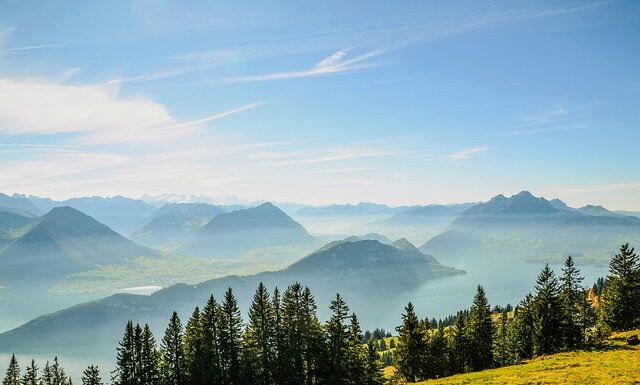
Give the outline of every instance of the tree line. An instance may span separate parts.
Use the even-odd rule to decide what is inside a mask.
[[[640,260],[634,250],[626,243],[612,259],[609,265],[610,274],[605,280],[598,280],[590,292],[601,291],[596,305],[590,298],[589,291],[582,286],[583,278],[570,255],[566,259],[559,277],[547,264],[537,277],[534,294],[528,294],[511,312],[508,306],[498,312],[492,312],[483,287],[479,285],[471,307],[467,312],[458,312],[453,326],[447,328],[441,323],[435,328],[429,318],[419,319],[412,304],[407,305],[402,316],[402,323],[397,329],[399,336],[393,358],[397,376],[410,382],[513,364],[538,355],[552,354],[564,350],[582,348],[588,345],[598,343],[611,331],[629,330],[640,326]]]
[[[640,326],[640,258],[626,243],[610,261],[609,276],[595,285],[601,293],[595,302],[588,294],[595,294],[582,286],[583,278],[571,257],[567,257],[559,277],[547,264],[537,277],[534,294],[529,294],[515,307],[490,307],[483,286],[478,286],[471,308],[439,321],[419,318],[412,304],[406,305],[394,342],[394,352],[386,351],[379,341],[390,334],[378,328],[365,339],[357,318],[339,294],[330,302],[331,317],[324,324],[317,318],[315,298],[307,287],[295,282],[281,294],[277,287],[271,294],[261,282],[254,295],[245,324],[231,288],[226,291],[220,304],[212,295],[203,308],[196,307],[184,327],[177,313],[173,312],[159,345],[149,326],[128,322],[117,350],[116,368],[111,374],[111,383],[119,385],[324,385],[383,385],[382,365],[394,363],[397,378],[410,382],[513,364],[532,357],[581,347],[598,342],[611,330],[627,330]],[[41,376],[34,360],[22,376],[16,357],[12,357],[2,385],[72,385],[57,359],[45,365]],[[103,385],[97,366],[90,366],[82,374],[83,385]]]

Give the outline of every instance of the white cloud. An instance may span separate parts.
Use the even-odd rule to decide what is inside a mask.
[[[56,47],[56,45],[52,44],[39,44],[35,45],[25,46],[20,47],[8,48],[0,49],[0,55],[15,54],[28,51],[44,49]]]
[[[385,50],[374,50],[347,60],[349,50],[343,49],[336,52],[325,58],[309,69],[295,71],[281,72],[276,72],[267,74],[242,76],[234,78],[228,79],[228,82],[255,82],[295,78],[312,77],[349,72],[371,67],[376,64],[366,62],[370,59],[386,52]]]
[[[445,157],[445,160],[450,163],[458,162],[470,159],[473,156],[486,152],[487,147],[483,146],[478,146],[476,147],[469,147],[459,151],[450,154]]]
[[[0,132],[11,135],[76,133],[81,136],[76,140],[80,143],[90,144],[145,142],[165,141],[190,135],[198,131],[200,125],[243,111],[257,107],[261,103],[254,103],[192,122],[178,122],[161,103],[145,98],[127,98],[119,96],[117,84],[109,87],[68,85],[33,79],[0,79]]]

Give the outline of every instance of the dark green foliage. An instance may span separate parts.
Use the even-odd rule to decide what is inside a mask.
[[[583,330],[585,329],[582,327],[584,314],[587,309],[584,307],[586,298],[586,294],[581,286],[583,279],[571,256],[568,256],[562,269],[563,273],[560,285],[561,289],[560,294],[560,298],[562,309],[562,330],[564,346],[568,348],[574,348],[582,344],[584,340]]]
[[[220,339],[221,365],[223,384],[236,385],[240,384],[240,354],[242,339],[242,333],[243,323],[238,305],[231,288],[226,291],[221,308]]]
[[[204,360],[203,332],[200,311],[197,306],[186,324],[183,342],[184,348],[184,365],[186,381],[191,385],[199,385],[204,383],[205,368],[207,364]]]
[[[516,361],[527,359],[532,357],[533,353],[534,319],[533,296],[529,293],[518,306],[515,311],[516,316],[510,325],[509,330],[510,351]]]
[[[458,312],[455,323],[452,329],[451,335],[449,339],[449,373],[462,373],[466,371],[468,367],[469,357],[468,351],[469,343],[467,337],[467,329],[466,318],[462,312]]]
[[[366,346],[364,364],[364,373],[361,384],[366,385],[380,385],[384,384],[384,379],[383,377],[380,359],[378,355],[376,346],[373,339],[369,339]]]
[[[254,384],[266,385],[272,384],[274,356],[276,342],[275,338],[276,316],[269,294],[264,284],[260,283],[254,296],[253,301],[249,310],[249,323],[245,333],[243,354],[249,365],[245,371],[250,371],[250,376],[245,375],[245,378],[249,377]],[[250,381],[245,380],[245,383]]]
[[[165,332],[161,345],[161,350],[160,371],[163,385],[185,385],[186,382],[183,341],[183,328],[178,314],[174,311],[170,319],[169,324]]]
[[[496,329],[493,344],[494,342],[493,350],[494,362],[496,366],[503,366],[511,364],[512,360],[510,352],[510,343],[508,333],[508,319],[507,312],[505,311],[501,313],[500,321]]]
[[[410,302],[405,308],[405,312],[402,316],[402,325],[397,328],[397,332],[399,333],[398,344],[395,351],[394,358],[396,369],[401,376],[409,381],[414,382],[421,379],[423,362],[425,357],[425,336],[424,329],[418,319],[413,305]]]
[[[348,317],[349,308],[341,296],[337,294],[335,299],[331,301],[330,307],[332,314],[326,326],[327,340],[327,378],[329,383],[336,385],[348,384],[348,376],[349,372],[348,361],[348,350],[349,346],[348,333],[348,329],[345,323]]]
[[[562,306],[560,300],[560,288],[558,280],[555,274],[547,264],[538,277],[536,283],[536,293],[534,299],[534,317],[533,350],[535,354],[551,354],[557,352],[562,346]]]
[[[444,327],[442,325],[434,331],[429,339],[428,354],[428,367],[425,371],[427,378],[438,378],[447,375],[449,371],[449,360],[448,341],[444,331]]]
[[[613,330],[627,330],[635,327],[640,324],[640,276],[640,260],[634,249],[629,247],[629,243],[621,246],[618,254],[613,257],[609,265],[610,274],[607,278],[605,288],[603,293],[604,301],[604,317],[606,321]]]
[[[222,384],[222,379],[221,358],[220,333],[222,313],[219,305],[211,294],[203,310],[200,318],[202,337],[202,360],[205,365],[202,375],[202,382],[205,384]]]
[[[3,380],[2,385],[20,385],[20,369],[19,364],[15,356],[16,355],[12,355],[10,361],[8,369],[6,371],[5,376]]]
[[[364,377],[366,372],[366,362],[365,351],[361,341],[363,337],[362,333],[356,314],[353,312],[350,318],[350,323],[348,335],[347,367],[349,374],[349,379],[348,383],[352,385],[356,385],[360,384]]]
[[[31,361],[31,365],[26,368],[24,375],[21,382],[22,385],[41,385],[40,379],[38,375],[38,367],[33,359]]]
[[[82,385],[103,385],[102,378],[101,380],[99,369],[97,366],[91,365],[83,371],[82,380]]]
[[[491,367],[493,363],[493,355],[492,351],[493,345],[493,339],[495,326],[491,317],[490,307],[484,290],[482,286],[478,286],[476,294],[474,298],[467,324],[468,338],[470,345],[469,354],[469,363],[471,370],[482,370]]]
[[[57,357],[54,357],[53,364],[50,365],[48,361],[46,363],[43,371],[42,382],[43,385],[71,385],[71,380],[67,376],[64,370],[58,361]]]

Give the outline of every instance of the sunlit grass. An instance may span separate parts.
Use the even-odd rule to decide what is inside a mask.
[[[430,380],[419,383],[425,385],[484,384],[628,384],[640,384],[640,346],[629,346],[625,344],[626,337],[640,332],[636,330],[632,332],[614,334],[609,341],[600,348],[585,351],[567,352],[536,358],[521,364],[478,372],[452,376],[436,380]]]

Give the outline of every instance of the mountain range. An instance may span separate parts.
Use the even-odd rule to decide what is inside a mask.
[[[0,279],[5,283],[16,283],[21,282],[28,285],[34,282],[23,282],[28,279],[41,283],[54,282],[70,274],[105,265],[121,265],[139,256],[158,256],[157,252],[134,243],[87,215],[70,207],[55,207],[45,215],[32,222],[31,228],[5,248],[0,255]]]
[[[271,203],[265,203],[258,206],[215,215],[206,225],[199,229],[194,239],[180,247],[177,252],[189,255],[217,258],[227,258],[239,256],[249,251],[269,247],[300,245],[307,244],[313,241],[313,237],[307,232],[305,228]]]
[[[309,286],[316,295],[317,304],[322,304],[320,314],[326,314],[324,307],[337,291],[344,295],[354,309],[375,309],[376,302],[383,298],[413,289],[428,280],[463,272],[440,264],[433,257],[423,254],[406,240],[398,240],[392,246],[371,240],[351,239],[337,242],[322,248],[283,270],[242,277],[232,276],[212,280],[194,285],[178,284],[159,291],[148,296],[118,294],[95,301],[85,303],[39,317],[15,329],[0,335],[0,351],[30,351],[44,349],[92,349],[98,346],[108,346],[107,351],[112,352],[124,324],[130,319],[139,322],[150,322],[156,331],[162,329],[171,310],[175,309],[185,318],[195,306],[202,305],[212,293],[219,299],[227,287],[232,287],[241,307],[246,308],[258,283],[263,282],[272,289],[277,286],[282,289],[297,280]],[[375,312],[360,312],[361,317],[366,324],[375,324]],[[394,285],[379,285],[379,278],[383,276]]]
[[[606,263],[620,244],[627,242],[636,243],[640,240],[640,219],[611,212],[601,207],[587,206],[574,210],[559,200],[549,201],[524,191],[510,197],[499,195],[484,203],[478,204],[462,212],[445,231],[429,240],[419,248],[423,251],[431,253],[445,260],[463,255],[474,255],[479,258],[491,256],[507,256],[513,258],[524,258],[531,261],[535,260],[556,262],[561,260],[567,255],[572,255],[581,263]]]

